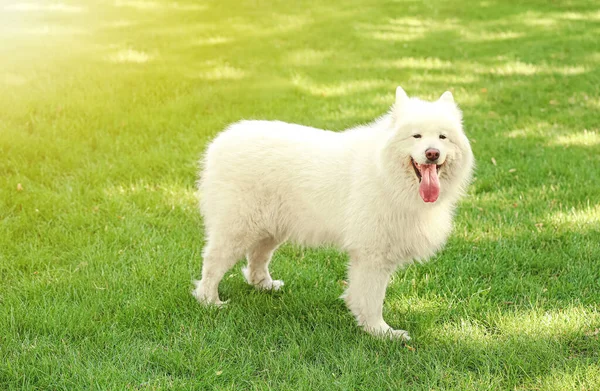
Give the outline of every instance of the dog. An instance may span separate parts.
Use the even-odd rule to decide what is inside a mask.
[[[409,341],[408,331],[392,329],[383,319],[382,308],[389,278],[398,267],[416,260],[423,261],[442,248],[451,231],[454,211],[470,182],[474,165],[473,153],[462,126],[462,114],[449,90],[434,102],[410,97],[398,86],[395,101],[388,113],[370,124],[336,132],[276,121],[242,121],[231,125],[214,139],[205,152],[198,187],[206,239],[203,255],[202,275],[192,293],[199,302],[211,305],[222,305],[217,288],[225,273],[245,255],[248,265],[241,270],[247,282],[259,289],[278,290],[285,284],[271,278],[268,268],[273,252],[283,243],[289,241],[306,246],[332,245],[349,254],[348,285],[342,297],[360,326],[370,334]]]

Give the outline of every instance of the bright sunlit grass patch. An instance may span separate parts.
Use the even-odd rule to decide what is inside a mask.
[[[449,69],[453,67],[453,63],[450,61],[445,61],[438,58],[424,58],[405,57],[394,60],[376,61],[371,65],[383,67],[388,68],[396,68],[401,69],[405,68],[416,69],[428,70],[435,69]]]
[[[335,54],[331,51],[326,51],[310,49],[302,49],[300,50],[294,51],[288,54],[287,61],[293,66],[297,66],[320,65],[325,63],[331,57]]]
[[[452,30],[456,28],[456,20],[451,20],[437,21],[429,19],[413,18],[404,17],[391,19],[387,23],[369,24],[359,25],[359,31],[361,31],[367,36],[378,40],[387,41],[408,42],[416,40],[425,36],[429,31],[436,30]]]
[[[556,339],[566,335],[582,335],[593,333],[600,324],[600,312],[580,307],[570,307],[566,310],[548,311],[544,312],[538,311],[529,311],[500,317],[496,325],[498,332],[502,333],[507,336],[539,338],[540,339]]]
[[[372,90],[387,85],[386,81],[376,80],[367,80],[355,81],[351,80],[334,84],[320,84],[300,75],[295,75],[292,79],[293,85],[304,91],[316,96],[341,96],[357,92]]]
[[[131,49],[123,49],[113,54],[108,57],[109,61],[116,63],[135,63],[140,64],[148,62],[152,60],[153,56],[145,52]]]
[[[461,30],[461,35],[466,39],[470,41],[477,42],[495,41],[508,40],[512,40],[518,38],[524,37],[525,33],[521,32],[509,31],[489,32],[485,31]]]
[[[455,88],[461,85],[476,85],[481,79],[479,75],[472,73],[468,73],[461,71],[456,73],[439,74],[431,73],[422,73],[416,72],[411,75],[409,81],[417,85],[426,84],[441,84],[445,83],[449,86],[454,86],[448,88]],[[469,98],[472,103],[475,100],[479,100],[481,97],[477,95],[471,94]],[[462,101],[463,105],[467,101]]]
[[[221,36],[211,36],[213,37],[200,38],[195,40],[193,44],[201,46],[206,46],[219,45],[231,42],[232,40],[233,39],[227,37]]]
[[[121,28],[128,28],[138,24],[138,22],[130,20],[122,19],[120,20],[116,20],[107,22],[106,25],[107,27],[112,28],[118,29]]]
[[[519,15],[516,18],[519,22],[527,26],[535,27],[540,28],[551,28],[558,24],[558,20],[555,15],[532,11],[529,10]]]
[[[600,367],[593,364],[577,367],[571,372],[567,372],[554,370],[544,376],[539,380],[522,387],[516,388],[517,391],[528,391],[532,389],[540,389],[550,391],[560,391],[568,389],[572,389],[593,390],[600,389]]]
[[[572,128],[550,123],[548,121],[540,120],[534,123],[530,123],[523,127],[518,129],[509,130],[505,131],[505,135],[509,138],[545,137],[547,143],[551,143],[555,139],[577,131],[578,130]]]
[[[585,129],[583,131],[567,135],[559,136],[550,143],[554,145],[573,146],[585,146],[589,147],[600,146],[600,135],[595,131],[589,131]]]
[[[582,209],[573,208],[566,211],[560,211],[552,213],[549,217],[549,220],[553,223],[573,229],[586,231],[591,229],[596,230],[600,230],[600,204],[590,205]]]
[[[198,78],[208,80],[235,80],[244,78],[248,74],[242,69],[231,66],[227,64],[223,65],[217,65],[210,69],[205,71],[199,72],[197,75]]]
[[[387,41],[406,42],[420,38],[424,36],[424,31],[418,31],[418,29],[411,29],[411,31],[396,32],[394,31],[374,31],[367,33],[367,36],[378,40]]]
[[[524,63],[519,61],[514,62],[510,62],[488,70],[492,73],[503,75],[524,75],[528,76],[543,73],[556,73],[564,75],[577,75],[585,72],[587,69],[583,66],[573,66],[557,67]]]
[[[567,12],[556,15],[562,19],[580,21],[600,21],[600,11],[596,11],[594,12],[584,12],[586,13],[578,12]]]
[[[186,208],[195,207],[197,202],[196,189],[174,184],[154,184],[139,182],[125,185],[114,185],[104,189],[104,194],[109,198],[126,198],[132,196],[144,194],[160,194],[162,198],[168,205]]]

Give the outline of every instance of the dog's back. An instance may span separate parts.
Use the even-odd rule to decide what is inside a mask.
[[[319,244],[323,242],[339,242],[339,235],[333,235],[343,225],[344,199],[348,192],[348,172],[351,167],[346,156],[349,150],[345,148],[346,138],[343,134],[275,121],[244,121],[231,126],[219,135],[209,147],[205,155],[199,187],[201,200],[201,207],[207,231],[224,224],[232,226],[244,226],[246,230],[261,230],[285,240],[289,238],[304,244]]]

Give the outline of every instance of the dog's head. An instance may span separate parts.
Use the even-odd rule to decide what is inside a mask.
[[[440,198],[448,198],[455,199],[462,194],[470,180],[473,166],[473,157],[470,145],[462,127],[462,114],[449,90],[436,101],[430,102],[408,97],[402,87],[396,89],[396,103],[392,108],[391,123],[391,133],[383,152],[384,164],[393,169],[392,175],[403,177],[401,182],[410,184],[408,190],[420,195],[421,199],[427,203],[434,203]]]

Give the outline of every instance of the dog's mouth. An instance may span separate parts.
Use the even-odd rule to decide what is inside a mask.
[[[433,164],[420,164],[415,162],[411,156],[411,164],[418,179],[420,184],[419,187],[419,193],[424,202],[430,203],[434,202],[438,199],[440,191],[440,186],[438,174],[444,164],[439,165]]]
[[[420,183],[422,179],[422,175],[419,167],[428,166],[433,166],[433,164],[428,164],[430,165],[424,164],[417,164],[411,156],[411,164],[418,179]],[[440,169],[444,166],[444,162],[443,164],[436,165],[436,173],[438,173],[439,175]]]

